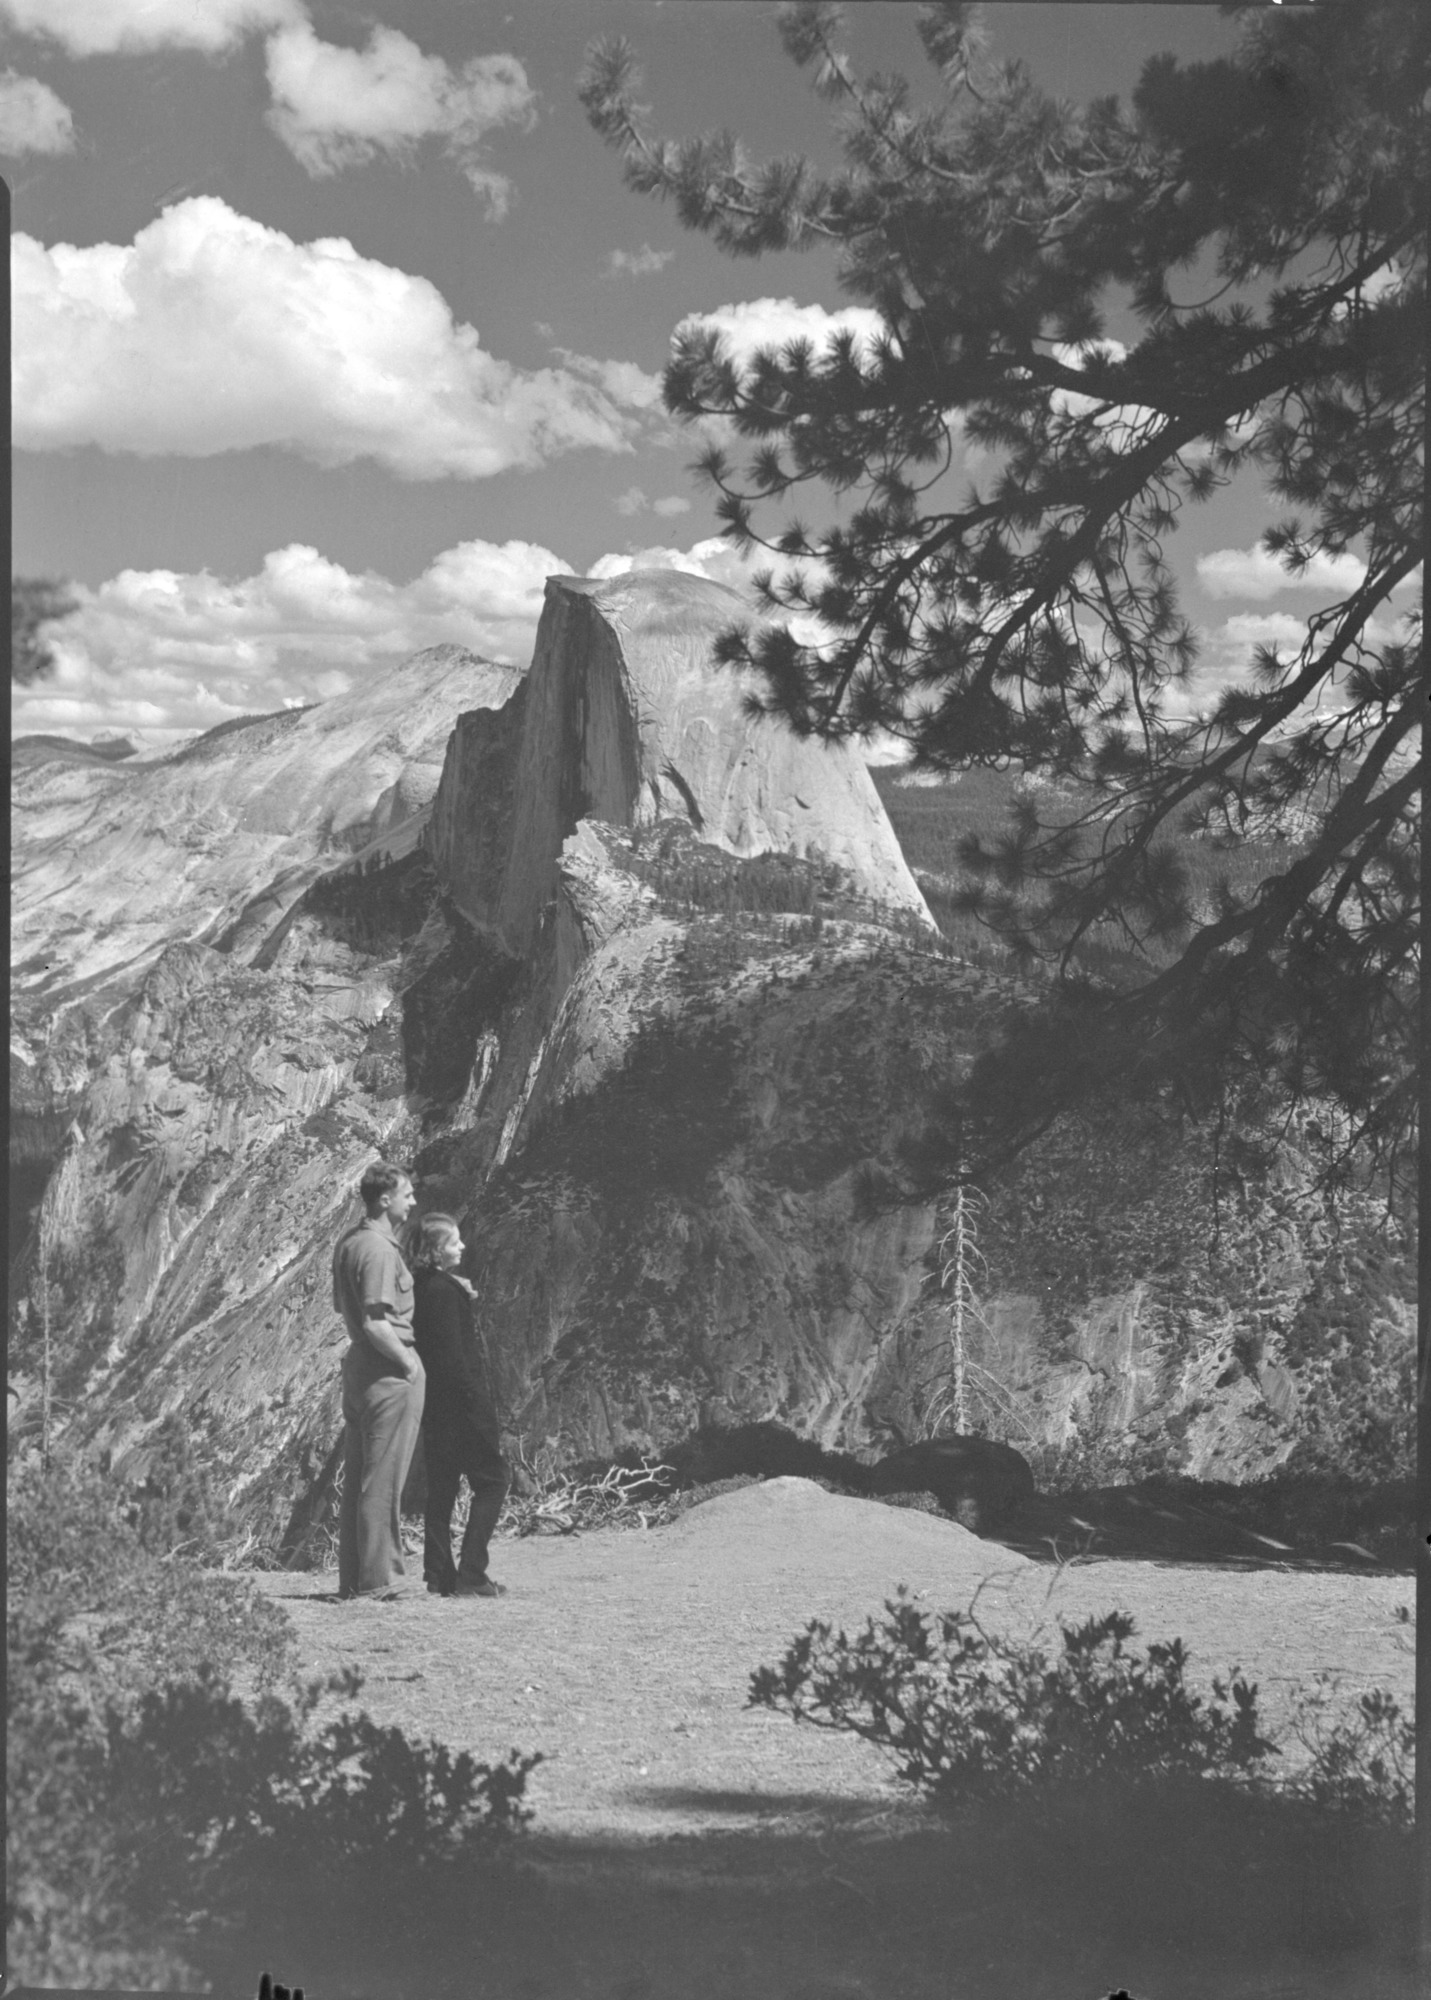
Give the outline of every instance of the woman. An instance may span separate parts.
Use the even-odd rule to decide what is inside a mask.
[[[496,1597],[506,1593],[487,1573],[489,1543],[508,1487],[509,1472],[500,1450],[498,1422],[478,1355],[471,1286],[457,1271],[465,1247],[455,1218],[437,1211],[423,1216],[409,1234],[408,1259],[414,1278],[413,1334],[417,1351],[428,1376],[422,1422],[427,1488],[423,1569],[429,1591],[439,1595]],[[459,1563],[454,1567],[451,1545],[451,1519],[463,1474],[471,1490],[471,1505]]]

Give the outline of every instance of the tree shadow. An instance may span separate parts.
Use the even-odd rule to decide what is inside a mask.
[[[1308,1481],[1265,1482],[1260,1489],[1178,1479],[1151,1479],[1132,1485],[1035,1496],[997,1539],[1034,1560],[1060,1560],[1075,1556],[1240,1569],[1293,1568],[1380,1574],[1410,1571],[1414,1558],[1414,1517],[1410,1481],[1386,1482],[1378,1488],[1335,1487]]]
[[[890,1817],[890,1808],[819,1791],[778,1792],[750,1789],[708,1789],[695,1786],[654,1785],[625,1787],[617,1796],[639,1804],[648,1811],[686,1814],[721,1815],[758,1821],[817,1816],[831,1827],[852,1827],[873,1823],[883,1825]],[[906,1801],[901,1817],[911,1817]]]
[[[1342,1999],[1351,1992],[1414,2000],[1414,1880],[1410,1834],[1319,1813],[1301,1805],[1191,1783],[1180,1788],[1046,1797],[918,1823],[859,1824],[850,1801],[807,1791],[778,1795],[651,1788],[658,1801],[735,1815],[770,1806],[786,1824],[641,1840],[528,1835],[507,1848],[396,1877],[377,1868],[370,1879],[293,1879],[261,1909],[239,1911],[205,1942],[201,1964],[217,1990],[250,1985],[259,1957],[327,1998],[450,1996],[460,2000],[811,2000],[984,2000],[989,1993],[1053,2000],[1126,1992],[1167,2000]]]

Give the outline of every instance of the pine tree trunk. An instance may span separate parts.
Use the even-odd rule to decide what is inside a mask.
[[[965,1193],[961,1184],[956,1196],[954,1258],[954,1298],[951,1322],[953,1354],[954,1418],[956,1434],[967,1434],[968,1420],[966,1392],[964,1327],[968,1284],[967,1257],[967,1219]]]
[[[41,1463],[47,1471],[50,1465],[51,1442],[52,1349],[47,1246],[42,1222],[39,1251],[39,1263],[42,1336]]]

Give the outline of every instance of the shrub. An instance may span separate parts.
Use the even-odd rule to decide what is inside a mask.
[[[182,1555],[163,1548],[152,1516],[140,1523],[127,1490],[82,1461],[57,1458],[45,1469],[37,1461],[19,1467],[11,1478],[8,1502],[8,1624],[11,1671],[21,1676],[10,1692],[27,1701],[30,1682],[63,1677],[69,1689],[93,1709],[105,1700],[125,1701],[167,1679],[186,1679],[205,1664],[228,1676],[244,1675],[260,1690],[275,1687],[291,1675],[297,1647],[287,1615],[243,1578],[207,1575]]]
[[[291,1678],[296,1650],[292,1627],[283,1612],[240,1579],[204,1576],[192,1562],[164,1551],[158,1510],[141,1517],[132,1491],[84,1462],[60,1455],[47,1468],[34,1458],[14,1466],[9,1484],[7,1633],[8,1905],[12,1962],[25,1980],[128,1986],[167,1983],[183,1969],[173,1953],[152,1942],[125,1900],[145,1842],[127,1838],[108,1810],[110,1745],[134,1720],[149,1690],[202,1676],[242,1676],[264,1692]]]
[[[261,1903],[266,1915],[286,1897],[307,1903],[335,1883],[382,1879],[388,1890],[443,1859],[518,1830],[529,1815],[522,1801],[527,1775],[539,1758],[516,1753],[491,1768],[345,1711],[317,1728],[314,1713],[324,1697],[353,1698],[361,1685],[355,1673],[300,1686],[294,1677],[295,1639],[287,1616],[243,1579],[206,1574],[182,1554],[156,1552],[154,1514],[136,1516],[125,1489],[82,1464],[20,1467],[11,1483],[8,1628],[8,1917],[11,1969],[24,1983],[145,1987],[193,1980],[190,1942],[214,1924],[246,1924]]]
[[[162,1557],[183,1552],[195,1562],[217,1565],[240,1538],[240,1529],[229,1508],[227,1497],[189,1427],[173,1414],[160,1423],[144,1444],[142,1475],[128,1479],[122,1514],[144,1549]]]
[[[137,1973],[184,1971],[184,1942],[215,1923],[242,1922],[257,1908],[302,1907],[337,1881],[353,1892],[370,1877],[390,1891],[420,1872],[517,1831],[531,1815],[523,1802],[526,1777],[541,1757],[516,1753],[493,1767],[346,1712],[311,1731],[312,1713],[324,1696],[354,1696],[361,1685],[355,1672],[306,1685],[291,1702],[271,1693],[247,1704],[211,1669],[148,1691],[131,1707],[108,1704],[96,1730],[86,1710],[61,1698],[49,1711],[50,1731],[22,1728],[11,1736],[10,1905],[11,1965],[27,1983],[90,1977],[97,1968],[129,1985]]]
[[[1383,1823],[1409,1826],[1413,1819],[1415,1724],[1384,1689],[1363,1693],[1349,1712],[1337,1699],[1335,1683],[1328,1675],[1319,1675],[1310,1690],[1303,1691],[1292,1720],[1293,1733],[1311,1755],[1309,1763],[1295,1774],[1287,1788],[1316,1806]]]
[[[1034,1643],[988,1635],[971,1612],[946,1612],[933,1621],[900,1589],[882,1620],[870,1619],[854,1640],[816,1620],[791,1645],[779,1667],[758,1669],[752,1678],[749,1705],[787,1711],[795,1720],[861,1736],[895,1756],[900,1776],[945,1802],[1031,1792],[1036,1787],[1108,1780],[1130,1783],[1175,1777],[1246,1776],[1275,1750],[1259,1728],[1255,1688],[1237,1674],[1205,1703],[1185,1686],[1186,1653],[1180,1640],[1150,1645],[1144,1655],[1126,1649],[1134,1621],[1121,1611],[1061,1629],[1061,1651],[1055,1658]]]
[[[1185,1684],[1186,1651],[1180,1639],[1130,1652],[1133,1619],[1117,1611],[1061,1631],[1058,1657],[1031,1642],[986,1633],[971,1610],[931,1617],[915,1608],[903,1587],[853,1640],[816,1620],[793,1643],[778,1667],[760,1667],[752,1677],[748,1704],[786,1712],[795,1720],[865,1738],[896,1758],[898,1775],[946,1806],[1103,1788],[1173,1787],[1208,1780],[1407,1831],[1413,1818],[1415,1726],[1385,1690],[1366,1691],[1349,1709],[1329,1676],[1321,1675],[1298,1703],[1290,1728],[1308,1755],[1273,1781],[1268,1761],[1283,1754],[1259,1723],[1255,1688],[1236,1669],[1228,1682],[1214,1680],[1211,1703],[1191,1693]]]
[[[493,1768],[431,1742],[412,1742],[396,1727],[381,1727],[365,1714],[342,1713],[310,1732],[313,1711],[326,1696],[355,1696],[362,1679],[351,1671],[306,1685],[292,1702],[270,1695],[248,1705],[211,1673],[147,1693],[133,1717],[109,1714],[103,1778],[112,1821],[123,1829],[127,1851],[142,1855],[161,1904],[181,1885],[184,1897],[222,1894],[233,1880],[256,1874],[270,1890],[293,1875],[375,1866],[387,1871],[435,1865],[483,1839],[516,1831],[531,1815],[522,1802],[527,1774],[542,1758],[517,1754]]]

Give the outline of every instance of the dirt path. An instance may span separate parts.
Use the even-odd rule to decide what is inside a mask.
[[[513,1746],[546,1754],[529,1788],[541,1833],[659,1838],[705,1831],[915,1823],[920,1811],[871,1747],[743,1708],[751,1670],[774,1662],[811,1617],[855,1628],[903,1581],[933,1609],[965,1607],[979,1588],[983,1622],[1016,1631],[1120,1607],[1135,1616],[1139,1641],[1182,1636],[1198,1686],[1237,1664],[1261,1685],[1264,1713],[1275,1723],[1297,1691],[1324,1670],[1341,1676],[1347,1694],[1382,1685],[1411,1705],[1414,1659],[1396,1608],[1411,1601],[1409,1578],[1098,1561],[1054,1572],[939,1518],[829,1493],[805,1480],[778,1479],[718,1497],[659,1530],[496,1542],[492,1568],[510,1593],[501,1600],[439,1600],[424,1592],[419,1563],[394,1604],[338,1603],[332,1574],[269,1574],[256,1580],[293,1615],[305,1670],[322,1673],[352,1663],[367,1675],[362,1701],[374,1718],[495,1760]]]

